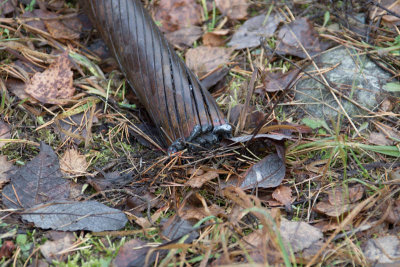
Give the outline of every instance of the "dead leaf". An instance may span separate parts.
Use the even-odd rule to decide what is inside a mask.
[[[52,149],[51,147],[42,142],[40,148],[40,153],[33,159],[25,165],[17,170],[17,172],[11,178],[11,183],[3,188],[2,194],[3,204],[9,208],[26,208],[49,201],[57,200],[68,199],[70,190],[69,181],[62,178],[62,174],[59,165],[58,157]]]
[[[286,167],[284,163],[280,157],[276,154],[271,154],[261,160],[254,165],[247,171],[243,182],[240,187],[243,189],[251,189],[256,187],[263,188],[268,188],[275,187],[279,186],[285,176]]]
[[[156,207],[161,209],[162,203],[160,199],[160,198],[155,195],[154,194],[149,192],[146,192],[142,195],[129,197],[127,200],[127,206],[134,211],[139,212],[141,212],[147,209],[148,207],[152,208]]]
[[[226,43],[225,42],[224,38],[220,35],[215,34],[212,32],[207,32],[202,36],[202,40],[204,45],[207,46],[215,47],[222,46]]]
[[[346,204],[342,205],[342,204],[337,205],[333,205],[329,203],[321,201],[314,206],[314,210],[318,212],[326,215],[332,217],[338,217],[347,212],[352,208],[352,205],[350,204]]]
[[[6,86],[9,91],[21,100],[26,100],[31,103],[38,103],[38,101],[37,101],[25,92],[25,87],[26,87],[25,83],[18,79],[10,78],[6,80]]]
[[[9,125],[0,119],[0,148],[4,146],[9,142],[5,141],[1,141],[1,139],[11,139],[11,136],[10,129]]]
[[[216,0],[215,2],[217,7],[223,15],[224,15],[233,20],[241,20],[246,18],[248,13],[247,14],[247,9],[249,5],[248,1],[246,0]]]
[[[16,168],[15,167],[11,162],[7,161],[7,156],[0,156],[0,189],[8,182],[10,181],[11,171]]]
[[[279,72],[266,72],[263,79],[264,89],[267,92],[272,92],[281,91],[289,88],[291,84],[292,83],[296,80],[295,78],[297,77],[300,72],[300,70],[299,69],[295,69],[285,73]]]
[[[23,212],[22,219],[29,222],[33,222],[35,226],[44,229],[51,229],[61,231],[72,231],[83,230],[96,232],[118,230],[124,227],[128,220],[123,212],[105,205],[96,201],[73,202],[60,201],[52,203],[40,204],[35,206]]]
[[[42,254],[49,263],[52,263],[54,259],[55,260],[62,261],[62,260],[64,256],[70,254],[66,252],[59,254],[61,252],[68,249],[68,248],[72,248],[72,246],[75,240],[75,237],[73,233],[62,232],[62,233],[63,234],[53,241],[49,240],[47,240],[44,244],[40,246],[40,250]]]
[[[364,250],[364,254],[371,264],[391,264],[390,266],[395,266],[399,266],[400,262],[400,241],[398,236],[392,235],[388,235],[390,236],[386,236],[368,240],[367,244]],[[386,265],[384,266],[388,266],[390,265]]]
[[[119,250],[117,255],[113,262],[114,266],[122,267],[139,266],[146,266],[146,261],[147,255],[154,245],[146,242],[139,239],[132,239],[124,244]],[[157,258],[163,258],[167,254],[167,250],[157,250],[152,252],[148,258],[147,266],[152,264]]]
[[[386,220],[388,223],[395,224],[399,224],[400,222],[400,198],[398,198],[398,199],[394,201],[393,205],[392,205],[386,208],[390,208],[390,210],[387,217],[386,216]]]
[[[286,248],[287,248],[289,252],[289,245],[294,253],[300,252],[308,248],[315,243],[323,238],[322,232],[317,228],[310,225],[304,222],[293,222],[283,218],[281,219],[280,232]]]
[[[60,167],[63,172],[74,175],[83,175],[86,171],[88,164],[86,161],[86,157],[83,155],[77,150],[73,148],[66,150],[63,156],[61,157],[60,162]]]
[[[26,12],[22,15],[22,18],[36,18],[33,20],[29,20],[26,24],[41,31],[48,32],[53,38],[57,39],[72,40],[79,39],[82,26],[81,22],[76,18],[72,18],[60,19],[58,14],[54,12],[38,9],[36,9],[31,12],[30,11]]]
[[[351,186],[347,188],[343,187],[335,188],[335,189],[328,192],[328,199],[331,205],[335,206],[348,204],[357,202],[359,200],[363,197],[364,193],[364,187],[360,184],[356,184],[358,185]]]
[[[61,120],[56,120],[55,127],[56,132],[59,132],[63,141],[67,140],[70,137],[73,141],[77,145],[86,140],[88,132],[87,127],[90,123],[89,122],[90,119],[89,112],[84,113],[76,114]],[[95,123],[99,120],[95,115],[91,124]]]
[[[155,7],[154,14],[155,12],[154,19],[155,21],[160,23],[160,29],[165,32],[171,32],[187,27],[194,25],[197,25],[201,23],[201,13],[202,7],[194,0],[160,0]]]
[[[371,133],[370,134],[368,140],[369,143],[376,145],[393,145],[394,142],[386,138],[386,136],[382,133],[377,132],[373,132]]]
[[[304,48],[311,57],[319,53],[324,51],[328,45],[320,42],[318,35],[311,22],[306,18],[299,18],[292,22],[285,25],[281,27],[277,35],[277,45],[276,52],[282,54],[286,54],[296,56],[302,58],[307,58],[307,56],[303,49]]]
[[[165,34],[166,39],[172,44],[177,46],[181,46],[183,45],[188,47],[192,46],[194,42],[200,38],[202,34],[202,30],[201,27],[195,26],[190,26],[188,27],[182,28],[176,31],[170,32]]]
[[[7,15],[13,12],[14,12],[16,5],[16,1],[14,0],[9,0],[5,1],[1,1],[0,4],[0,15]]]
[[[230,70],[228,67],[222,66],[220,67],[219,67],[210,73],[205,77],[203,78],[202,76],[201,82],[202,86],[207,90],[216,85],[228,74]]]
[[[68,57],[68,51],[65,51],[63,54],[59,55],[54,63],[50,65],[48,69],[41,73],[37,73],[33,76],[31,80],[27,85],[25,89],[26,92],[33,97],[43,103],[52,104],[62,104],[64,101],[61,100],[70,99],[74,95],[75,89],[73,86],[73,73],[70,66],[70,61]]]
[[[277,187],[272,194],[272,197],[276,200],[278,201],[286,207],[289,207],[290,209],[290,206],[294,199],[292,197],[292,193],[290,187],[284,186],[280,185],[282,186]]]
[[[96,191],[98,192],[113,188],[120,188],[126,185],[132,181],[132,176],[130,173],[126,174],[122,174],[117,171],[106,173],[101,173],[103,177],[97,175],[94,179],[90,178],[89,180],[89,184],[93,186]]]
[[[251,18],[244,23],[234,34],[228,45],[236,49],[240,49],[256,47],[260,45],[260,38],[268,38],[272,37],[279,24],[282,20],[278,14],[271,13],[267,19],[265,14],[261,15]]]
[[[215,171],[209,171],[205,173],[204,174],[192,177],[192,178],[185,183],[186,186],[189,186],[193,188],[198,188],[202,187],[205,183],[218,177],[219,177],[219,174]]]
[[[211,206],[207,207],[208,211],[203,207],[195,207],[190,205],[186,205],[183,209],[179,211],[179,214],[182,219],[187,220],[193,219],[200,220],[208,216],[212,215],[217,216],[220,214],[224,214],[224,210],[216,204],[212,204]]]
[[[249,106],[247,110],[247,114],[245,114],[246,118],[244,128],[242,129],[246,130],[251,129],[257,127],[260,122],[264,119],[265,115],[264,113],[258,110],[253,106]],[[238,104],[233,107],[230,112],[229,121],[231,124],[236,125],[238,124],[240,113],[243,109],[246,106],[243,104]]]
[[[15,249],[16,248],[14,242],[10,240],[5,240],[0,249],[0,259],[4,258],[3,257],[7,259],[12,257],[10,256],[12,256]]]
[[[229,62],[229,58],[232,51],[233,50],[221,47],[214,47],[201,46],[189,49],[186,53],[186,63],[189,68],[193,71],[200,77],[206,74],[220,66],[221,66]]]
[[[162,236],[168,240],[174,240],[182,237],[186,235],[187,234],[189,235],[187,239],[186,238],[185,243],[190,243],[199,236],[197,230],[194,230],[192,223],[179,217],[180,216],[174,215],[176,216],[173,216],[167,220],[162,220]]]

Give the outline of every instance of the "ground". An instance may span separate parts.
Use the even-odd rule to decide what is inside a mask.
[[[77,1],[25,1],[7,0],[0,4],[0,183],[2,190],[0,248],[1,263],[5,266],[160,266],[258,265],[287,266],[371,266],[384,263],[399,264],[400,180],[399,82],[400,6],[396,1],[333,1],[163,0],[142,2],[178,54],[209,90],[233,128],[233,138],[221,141],[216,147],[195,151],[188,149],[170,155],[139,101]]]

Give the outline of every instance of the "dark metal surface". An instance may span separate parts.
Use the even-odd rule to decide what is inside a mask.
[[[121,70],[125,75],[136,94],[145,107],[156,126],[162,134],[166,142],[170,147],[171,152],[182,149],[189,143],[193,146],[199,145],[205,147],[217,143],[220,137],[231,133],[231,127],[226,122],[222,113],[210,93],[202,87],[196,76],[190,71],[168,43],[151,18],[139,0],[83,0],[82,2],[89,16],[116,59]]]

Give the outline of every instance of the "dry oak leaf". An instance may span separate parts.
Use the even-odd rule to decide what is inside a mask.
[[[197,4],[195,0],[160,0],[157,6],[155,6],[154,16],[154,20],[161,23],[160,29],[164,32],[172,32],[193,25],[197,25],[201,23],[201,5]]]
[[[68,51],[66,51],[58,56],[56,60],[48,69],[41,73],[37,73],[32,77],[30,82],[26,85],[25,91],[31,96],[43,103],[48,104],[61,104],[72,97],[76,89],[73,86],[73,73],[70,66],[70,61],[68,57]]]
[[[273,198],[281,203],[287,207],[289,206],[290,208],[290,204],[293,202],[292,193],[290,187],[284,186],[281,185],[275,189],[272,195]]]
[[[189,186],[193,188],[199,188],[205,183],[209,181],[218,177],[219,176],[217,172],[213,171],[209,171],[205,173],[204,174],[192,177],[192,178],[185,183],[186,186]]]
[[[225,48],[221,47],[214,47],[200,46],[198,47],[189,49],[186,53],[186,63],[189,68],[193,71],[200,77],[212,71],[220,66],[228,63],[229,59],[232,49]]]
[[[225,42],[224,38],[220,35],[216,34],[212,32],[206,32],[202,37],[203,43],[205,46],[209,46],[214,47],[222,46],[226,43]]]
[[[247,10],[249,4],[247,0],[216,0],[216,5],[219,10],[230,19],[237,20],[245,19],[248,15]]]
[[[83,155],[79,153],[80,152],[73,148],[66,150],[60,161],[60,167],[63,172],[76,175],[80,175],[84,174],[88,166],[88,164],[86,161],[86,157]]]

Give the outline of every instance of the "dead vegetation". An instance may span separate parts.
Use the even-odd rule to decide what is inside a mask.
[[[145,1],[146,6],[177,52],[211,92],[234,128],[234,137],[209,150],[183,151],[168,156],[151,122],[76,1],[23,1],[9,0],[0,2],[0,185],[2,189],[1,236],[0,262],[6,266],[70,265],[91,266],[230,266],[234,265],[311,266],[371,266],[382,263],[399,264],[400,180],[399,83],[400,1],[291,1],[203,0]],[[348,53],[358,74],[348,81],[333,81],[332,73],[344,66]],[[339,63],[326,64],[322,55],[330,55],[340,55]],[[309,93],[310,87],[318,89],[319,95]],[[354,70],[346,69],[338,77]]]

